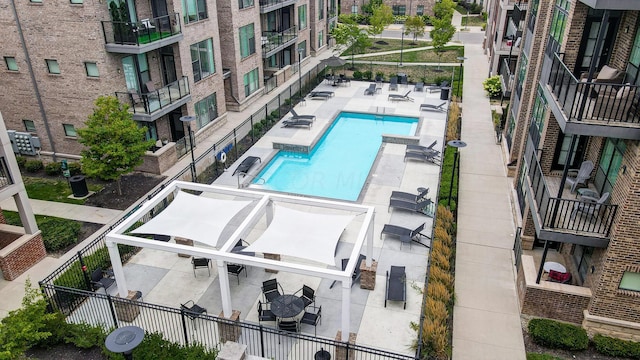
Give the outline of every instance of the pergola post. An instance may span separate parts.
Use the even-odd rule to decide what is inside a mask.
[[[220,286],[220,290],[223,312],[223,316],[227,318],[231,317],[233,312],[232,308],[229,282],[227,269],[225,261],[221,260],[216,260],[218,271],[219,276],[218,277]]]
[[[345,280],[341,281],[342,287],[342,303],[341,324],[342,334],[350,334],[350,315],[351,293],[351,277],[349,280]]]
[[[126,298],[128,295],[128,290],[120,256],[118,248],[116,243],[109,241],[105,242],[109,254],[116,283],[118,290],[118,292],[121,296]]]

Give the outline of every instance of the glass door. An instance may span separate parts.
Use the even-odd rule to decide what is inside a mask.
[[[123,71],[127,88],[128,90],[133,92],[140,93],[140,85],[136,63],[134,56],[127,56],[122,58]]]
[[[572,136],[560,133],[552,165],[552,170],[561,170],[563,169],[569,155],[569,149],[571,142]],[[583,136],[578,136],[578,137],[571,152],[571,157],[569,161],[569,168],[574,169],[579,168],[583,160],[585,147],[589,137]]]

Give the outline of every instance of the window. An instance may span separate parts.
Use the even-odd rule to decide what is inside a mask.
[[[307,17],[306,13],[307,13],[306,9],[306,5],[303,5],[298,7],[298,22],[299,30],[305,29],[307,26]]]
[[[520,64],[517,75],[516,91],[519,96],[521,95],[522,86],[524,82],[528,63],[528,58],[526,54],[527,53],[522,52],[521,57]]]
[[[50,59],[46,59],[47,69],[48,67],[48,72],[51,74],[60,74],[60,69],[57,60]]]
[[[611,138],[607,138],[604,148],[599,161],[594,182],[601,195],[605,192],[611,192],[616,181],[618,173],[622,164],[623,155],[626,150],[626,145],[623,140]]]
[[[254,0],[239,0],[239,8],[242,9],[254,6]]]
[[[257,68],[245,74],[244,77],[245,96],[248,96],[254,92],[259,88],[259,72],[258,68]]]
[[[73,4],[83,4],[83,0],[70,0],[70,3]]]
[[[351,9],[351,13],[354,14],[358,14],[358,6],[356,5],[352,5]]]
[[[186,24],[206,19],[208,18],[206,3],[206,0],[182,0],[182,4],[184,15],[184,23]]]
[[[199,130],[218,117],[216,93],[213,93],[195,104],[196,122]]]
[[[424,5],[419,5],[417,6],[416,15],[420,16],[424,15]]]
[[[318,19],[321,20],[324,18],[324,0],[318,0],[318,3],[319,15]]]
[[[255,40],[254,23],[244,26],[239,29],[240,44],[240,48],[241,58],[244,58],[256,52],[255,45]]]
[[[324,44],[324,34],[322,29],[318,34],[318,48],[321,48]]]
[[[192,66],[194,77],[194,83],[216,72],[215,71],[213,52],[213,44],[212,39],[208,39],[201,42],[194,44],[190,46],[192,61]]]
[[[5,62],[7,69],[7,70],[14,71],[18,71],[18,67],[16,61],[14,57],[4,57]]]
[[[538,84],[537,94],[532,111],[531,126],[535,128],[535,132],[530,132],[531,136],[536,148],[538,147],[540,140],[541,135],[544,127],[545,116],[546,112],[547,104],[542,92],[542,88]]]
[[[27,132],[36,132],[35,124],[33,120],[31,120],[23,119],[23,123]]]
[[[636,35],[629,60],[627,66],[627,79],[632,83],[638,85],[640,82],[640,76],[638,76],[640,73],[639,68],[640,70],[640,26],[636,31]]]
[[[547,53],[552,54],[556,52],[560,49],[562,42],[566,26],[568,16],[569,4],[570,6],[569,0],[556,0],[549,36],[549,43],[547,47]]]
[[[99,77],[99,73],[97,65],[95,62],[85,62],[85,67],[87,76],[90,77]]]
[[[640,273],[636,272],[625,271],[620,282],[619,288],[623,290],[640,291]]]
[[[398,16],[404,16],[406,12],[406,6],[404,5],[393,5],[392,7],[392,11],[393,15]]]
[[[42,3],[42,0],[30,0],[31,3]]]
[[[65,132],[65,136],[72,137],[77,137],[77,134],[74,125],[70,124],[63,124],[64,132]]]
[[[298,44],[297,53],[298,53],[300,58],[298,59],[304,59],[306,56],[306,40]]]

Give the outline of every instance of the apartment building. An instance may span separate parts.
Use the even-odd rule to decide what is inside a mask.
[[[640,341],[640,239],[640,112],[638,108],[640,76],[640,2],[628,0],[530,0],[510,103],[503,145],[513,172],[517,219],[521,228],[515,243],[518,288],[522,313],[581,324],[590,331]],[[571,279],[563,283],[548,281],[546,269],[570,273]],[[575,173],[569,169],[583,169]],[[586,174],[586,182],[579,177]]]
[[[228,111],[241,111],[261,96],[294,75],[293,66],[310,54],[316,54],[326,49],[329,24],[337,19],[328,16],[335,7],[335,0],[236,0],[213,1],[201,0],[114,0],[91,2],[80,0],[58,1],[44,0],[12,1],[0,11],[0,30],[4,35],[0,40],[4,68],[0,75],[4,90],[0,94],[0,104],[8,129],[30,133],[34,138],[37,154],[47,160],[78,159],[82,147],[77,138],[76,129],[83,126],[96,98],[102,95],[116,95],[120,101],[129,105],[135,121],[147,128],[147,138],[157,140],[157,146],[149,151],[140,170],[161,173],[189,151],[181,116],[192,115],[197,118],[190,126],[197,142],[225,123]],[[268,88],[264,85],[277,76],[277,81]],[[315,19],[308,19],[312,12],[317,15]]]
[[[398,16],[433,15],[433,7],[436,1],[437,0],[407,0],[393,1],[383,0],[384,3],[392,8],[393,15]],[[346,14],[363,14],[362,7],[370,1],[366,0],[353,0],[351,1],[344,1],[340,3],[340,12]]]

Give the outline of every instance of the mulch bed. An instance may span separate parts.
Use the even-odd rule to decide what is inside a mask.
[[[71,344],[61,344],[48,348],[34,348],[27,350],[25,354],[28,359],[51,360],[57,360],[61,359],[68,360],[101,360],[108,359],[102,352],[100,348],[96,347],[88,349],[84,349],[78,348]]]
[[[114,181],[101,183],[104,187],[102,190],[92,195],[85,201],[85,205],[118,210],[125,210],[145,195],[164,180],[165,176],[160,176],[142,173],[133,173],[122,177],[121,182],[122,195],[118,195],[117,188],[117,183]]]

